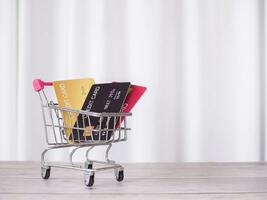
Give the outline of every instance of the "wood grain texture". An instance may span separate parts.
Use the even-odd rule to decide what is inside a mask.
[[[50,179],[46,180],[41,179],[40,174],[40,164],[37,162],[0,162],[0,200],[5,199],[22,199],[49,199],[47,200],[61,199],[110,199],[189,199],[267,199],[267,163],[181,163],[177,164],[173,163],[147,163],[125,164],[125,180],[121,183],[116,182],[113,171],[108,171],[97,173],[95,177],[95,183],[94,187],[90,189],[85,187],[83,183],[83,173],[78,171],[63,169],[52,168]]]

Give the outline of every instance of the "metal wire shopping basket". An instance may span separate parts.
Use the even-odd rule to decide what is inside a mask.
[[[44,82],[39,79],[35,79],[33,82],[34,91],[38,92],[40,98],[44,124],[47,147],[41,154],[41,175],[43,179],[48,179],[50,176],[51,167],[65,168],[70,169],[79,170],[84,172],[84,184],[89,187],[93,186],[95,173],[99,171],[114,169],[116,180],[121,182],[124,178],[124,170],[122,166],[114,161],[109,159],[109,152],[113,143],[121,142],[127,140],[127,131],[131,129],[127,127],[127,119],[132,113],[98,113],[72,109],[71,108],[61,107],[56,103],[48,98],[48,96],[45,91],[45,86],[52,86],[53,82]],[[64,148],[72,148],[69,155],[69,162],[65,164],[56,164],[45,160],[45,156],[48,151],[55,149],[61,149]],[[103,161],[93,160],[89,158],[89,153],[95,146],[107,146],[105,154],[105,160]],[[84,166],[82,166],[73,162],[73,156],[79,148],[87,148],[85,152],[85,159]],[[66,120],[66,116],[70,118],[76,118],[81,117],[84,123],[76,123],[75,126],[68,123],[72,120]],[[76,138],[74,133],[85,132],[89,131],[94,134],[89,137],[79,137],[80,134],[76,134]],[[100,122],[98,127],[91,128],[90,121],[97,118]],[[104,167],[95,167],[93,163],[99,163],[104,165]],[[71,135],[73,139],[71,140],[66,136]],[[109,122],[113,119],[113,123]]]

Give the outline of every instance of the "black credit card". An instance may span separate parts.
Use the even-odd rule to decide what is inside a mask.
[[[83,110],[100,113],[108,113],[121,112],[122,108],[130,87],[130,82],[113,82],[115,83],[94,84],[91,88],[88,94],[82,107],[82,111]],[[77,120],[74,127],[83,127],[88,128],[88,131],[73,129],[73,135],[71,134],[69,139],[75,141],[73,142],[78,142],[88,140],[95,140],[109,140],[113,133],[113,131],[90,131],[94,129],[99,129],[101,124],[101,129],[106,128],[111,129],[115,127],[116,121],[114,118],[110,118],[108,122],[107,116],[103,118],[100,125],[100,117],[92,117],[91,115],[89,120],[88,117],[84,117],[82,115],[78,115]]]

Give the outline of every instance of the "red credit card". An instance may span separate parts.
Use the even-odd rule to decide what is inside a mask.
[[[145,92],[147,88],[142,86],[132,85],[131,84],[129,93],[126,98],[123,106],[122,111],[123,112],[127,113],[130,112],[135,105],[144,93]],[[116,125],[116,128],[118,128],[120,124],[119,120]],[[121,119],[121,123],[123,122],[124,118],[123,116]]]

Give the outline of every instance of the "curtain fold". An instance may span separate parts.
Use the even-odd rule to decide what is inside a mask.
[[[126,162],[224,161],[263,161],[265,157],[265,112],[266,77],[265,62],[266,53],[265,46],[265,1],[237,0],[214,1],[210,0],[199,1],[195,0],[111,0],[70,0],[66,1],[60,0],[32,0],[12,1],[0,1],[0,84],[1,94],[0,103],[1,109],[0,160],[39,160],[41,151],[45,148],[44,131],[38,96],[33,92],[31,84],[34,78],[40,78],[48,81],[60,79],[94,77],[97,82],[128,81],[149,87],[147,92],[134,109],[132,118],[130,123],[132,130],[129,134],[129,140],[122,144],[114,145],[111,158]],[[60,160],[67,158],[68,150],[51,155],[51,159]],[[100,158],[104,148],[94,152],[93,156]],[[77,153],[77,160],[84,160],[83,151]]]
[[[17,76],[18,78],[17,70],[18,72],[17,63],[17,30],[17,4],[16,0],[1,0],[0,3],[0,94],[0,109],[1,113],[0,122],[1,127],[0,140],[0,158],[8,160],[11,159],[17,159],[17,107],[19,106],[17,100]]]

